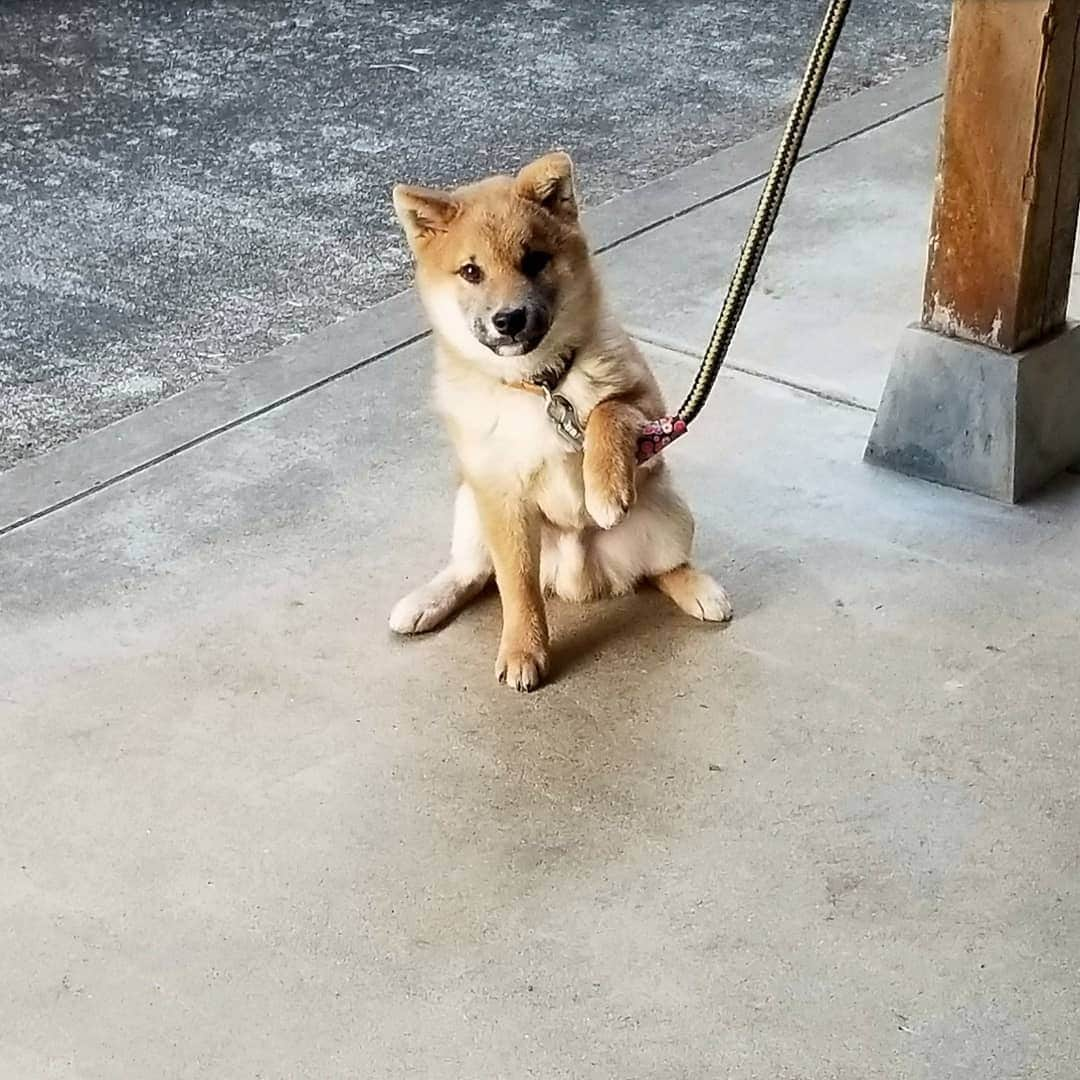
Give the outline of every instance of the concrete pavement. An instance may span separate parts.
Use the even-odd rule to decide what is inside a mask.
[[[401,589],[439,565],[449,516],[451,475],[426,401],[427,342],[411,300],[403,298],[0,477],[0,718],[6,947],[0,965],[0,1074],[22,1077],[728,1078],[746,1080],[1073,1080],[1080,1068],[1075,1022],[1080,1006],[1077,610],[1080,606],[1080,483],[1067,477],[1024,508],[1011,508],[867,468],[859,459],[893,344],[916,310],[932,175],[936,68],[826,110],[815,132],[820,152],[800,168],[731,362],[709,407],[671,457],[699,517],[699,558],[729,586],[738,616],[726,630],[692,624],[651,593],[586,609],[553,605],[558,671],[544,692],[521,699],[492,681],[498,603],[491,597],[430,639],[392,640],[384,616]],[[597,211],[591,223],[616,303],[641,334],[672,398],[686,387],[725,265],[741,240],[762,150],[750,144]]]

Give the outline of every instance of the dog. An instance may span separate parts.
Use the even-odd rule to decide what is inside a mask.
[[[433,330],[436,359],[434,391],[460,466],[449,564],[430,581],[396,603],[389,624],[399,635],[433,631],[495,580],[502,604],[502,631],[496,666],[497,678],[520,692],[536,689],[548,673],[550,660],[545,593],[576,603],[625,593],[647,580],[694,618],[723,623],[733,611],[723,587],[689,561],[695,524],[660,455],[637,465],[637,439],[645,422],[666,415],[660,389],[643,356],[606,306],[580,222],[572,161],[557,151],[529,163],[514,176],[498,175],[450,191],[403,185],[393,187],[393,203],[414,258],[416,285]]]

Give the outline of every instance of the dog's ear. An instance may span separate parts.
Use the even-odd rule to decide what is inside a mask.
[[[434,189],[399,184],[394,187],[392,194],[394,207],[410,245],[415,245],[447,230],[460,210],[460,205],[450,193]]]
[[[520,170],[515,179],[515,190],[519,196],[537,202],[556,216],[570,221],[577,220],[578,210],[574,187],[573,165],[570,156],[563,152],[552,152],[530,163]]]

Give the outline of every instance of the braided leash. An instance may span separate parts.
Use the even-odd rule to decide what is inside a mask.
[[[675,415],[650,422],[644,428],[638,442],[638,462],[645,462],[687,431],[688,426],[701,410],[722,367],[757,274],[767,244],[775,225],[785,192],[799,157],[804,138],[852,0],[831,0],[809,60],[802,83],[761,194],[754,217],[696,378],[686,398]]]

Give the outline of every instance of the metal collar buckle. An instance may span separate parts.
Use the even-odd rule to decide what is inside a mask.
[[[564,395],[552,392],[546,385],[538,384],[542,390],[546,404],[546,413],[557,433],[570,448],[577,452],[582,452],[584,445],[584,431],[573,405]]]

